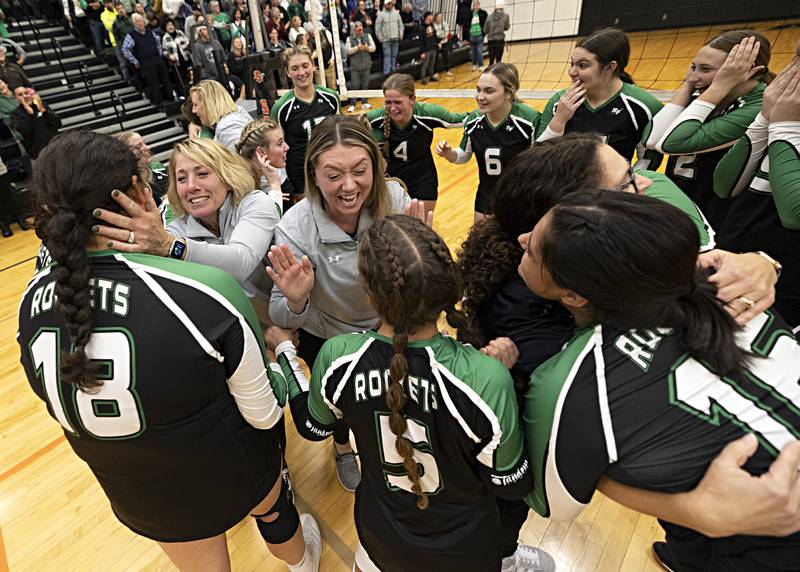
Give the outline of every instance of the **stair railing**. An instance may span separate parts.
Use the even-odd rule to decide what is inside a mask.
[[[110,99],[113,106],[116,117],[120,127],[121,132],[125,130],[123,122],[126,117],[126,109],[125,104],[115,91],[112,90],[110,93]]]
[[[96,117],[100,117],[102,115],[101,111],[97,108],[96,104],[89,88],[93,83],[93,81],[90,75],[88,67],[83,61],[78,68],[84,88],[92,106],[93,112]]]
[[[56,57],[60,68],[64,78],[61,83],[66,86],[72,89],[73,85],[71,81],[69,76],[63,63],[63,49],[58,39],[54,37],[51,37],[51,44]]]

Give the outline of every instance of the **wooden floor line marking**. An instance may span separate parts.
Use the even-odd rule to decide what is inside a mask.
[[[319,527],[323,539],[331,548],[348,568],[352,567],[355,557],[355,553],[315,511],[311,509],[309,505],[294,488],[294,495],[299,513],[309,513],[314,517]]]
[[[0,482],[1,482],[34,462],[61,443],[65,441],[65,437],[62,435],[10,468],[1,474],[0,475]]]
[[[0,269],[0,273],[1,272],[8,270],[25,263],[36,259],[38,257],[35,256],[19,261],[4,268]]]

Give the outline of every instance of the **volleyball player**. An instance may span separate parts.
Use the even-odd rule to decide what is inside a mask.
[[[576,193],[565,198],[519,240],[525,251],[519,271],[529,288],[541,297],[559,301],[572,312],[579,330],[563,351],[534,371],[526,402],[525,417],[528,445],[537,478],[533,493],[526,499],[540,514],[561,520],[573,519],[589,502],[602,477],[654,491],[677,492],[690,490],[700,481],[708,465],[726,444],[749,432],[758,436],[759,448],[745,466],[753,474],[765,473],[775,456],[800,433],[800,346],[779,315],[769,310],[740,328],[717,302],[715,289],[697,268],[698,235],[690,219],[670,205],[649,197],[603,191]],[[671,570],[795,570],[800,549],[800,532],[782,539],[743,536],[711,539],[698,532],[663,521],[668,544],[655,543],[655,554]]]
[[[340,102],[338,94],[334,90],[313,84],[315,68],[311,51],[306,47],[292,47],[282,52],[287,75],[292,80],[293,88],[283,95],[273,106],[269,116],[282,127],[286,142],[289,146],[287,157],[286,171],[293,188],[295,202],[303,196],[305,190],[304,169],[305,152],[314,127],[326,117],[340,112]]]
[[[486,68],[479,78],[476,90],[478,109],[469,114],[465,120],[463,137],[459,147],[453,149],[446,140],[437,144],[436,153],[451,162],[459,164],[467,162],[474,152],[479,170],[479,184],[475,202],[475,221],[485,218],[490,212],[490,202],[494,188],[505,167],[509,165],[514,157],[533,143],[540,113],[515,99],[519,86],[519,77],[517,69],[513,64],[497,63]]]
[[[33,183],[37,197],[37,230],[52,257],[52,264],[35,274],[20,304],[18,337],[25,373],[34,392],[44,401],[51,416],[62,425],[67,441],[79,457],[88,464],[106,494],[118,519],[135,533],[157,541],[172,562],[181,570],[230,570],[225,531],[250,514],[272,553],[287,562],[292,571],[316,571],[320,552],[320,535],[311,515],[299,517],[280,473],[282,458],[274,425],[280,422],[287,389],[281,375],[266,368],[262,334],[247,298],[233,279],[222,270],[177,260],[106,250],[106,239],[93,234],[97,209],[119,210],[109,189],[121,189],[142,206],[149,201],[147,188],[131,184],[140,173],[135,156],[121,140],[88,131],[73,131],[59,136],[42,152]]]
[[[455,305],[461,298],[460,282],[450,252],[440,237],[419,220],[394,214],[372,224],[358,247],[358,270],[368,297],[382,320],[376,330],[334,337],[325,343],[316,360],[308,393],[301,389],[289,333],[271,330],[267,337],[284,334],[272,342],[289,383],[292,411],[297,429],[306,439],[321,440],[331,435],[337,419],[345,419],[353,429],[360,453],[363,478],[356,494],[355,517],[359,541],[355,565],[362,571],[460,570],[469,571],[500,570],[496,495],[511,499],[521,499],[533,484],[517,422],[517,406],[510,375],[502,363],[437,332],[437,318],[444,311],[450,324],[468,338],[468,326]]]
[[[800,112],[800,56],[794,59],[765,90],[761,111],[740,140],[725,155],[717,166],[714,175],[714,190],[721,197],[734,197],[724,225],[720,230],[719,242],[723,247],[733,251],[763,250],[765,256],[782,261],[774,264],[782,271],[776,287],[776,308],[788,323],[797,330],[800,326],[800,216]]]
[[[249,161],[255,178],[260,189],[268,194],[278,206],[281,214],[291,205],[291,197],[293,193],[293,187],[285,169],[289,147],[285,140],[283,130],[275,121],[269,118],[259,118],[247,125],[242,132],[240,139],[236,146],[236,152]]]
[[[636,152],[637,157],[636,168],[656,171],[663,158],[658,152],[646,149],[643,137],[654,115],[662,108],[662,104],[647,91],[635,85],[632,78],[625,70],[629,60],[630,46],[627,35],[619,29],[605,28],[592,33],[578,42],[570,59],[569,75],[573,83],[571,88],[561,90],[552,96],[546,105],[537,127],[537,142],[574,132],[590,132],[600,134],[606,143],[630,162]]]
[[[407,74],[393,74],[385,80],[382,87],[384,94],[384,107],[369,111],[367,115],[377,142],[384,143],[383,151],[386,158],[388,175],[402,180],[412,198],[425,201],[425,211],[433,211],[438,197],[438,175],[431,151],[434,129],[462,127],[466,113],[453,113],[436,104],[416,103],[414,78]]]
[[[760,110],[764,89],[773,76],[767,69],[770,57],[770,43],[763,35],[750,30],[735,30],[720,34],[698,51],[690,67],[683,84],[670,101],[653,119],[651,131],[647,139],[647,146],[671,155],[667,164],[666,173],[701,209],[715,229],[721,229],[731,202],[716,197],[713,188],[713,175],[717,164],[727,151],[745,132]]]

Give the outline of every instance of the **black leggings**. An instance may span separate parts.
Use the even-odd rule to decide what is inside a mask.
[[[301,328],[299,330],[300,346],[298,351],[298,355],[303,358],[310,370],[312,370],[318,354],[322,346],[327,340],[309,333]],[[336,423],[333,435],[335,443],[341,445],[349,444],[349,434],[350,430],[349,426],[343,419],[339,419]]]
[[[501,61],[504,48],[505,40],[488,40],[488,49],[489,65],[496,63]]]

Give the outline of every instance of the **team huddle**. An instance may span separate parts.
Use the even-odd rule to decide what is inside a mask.
[[[537,570],[549,556],[518,541],[529,510],[560,521],[574,519],[597,491],[660,520],[667,539],[652,546],[656,558],[669,570],[796,570],[800,559],[797,505],[800,417],[800,53],[777,77],[769,70],[770,42],[750,29],[722,33],[698,51],[682,86],[665,106],[625,73],[631,48],[623,31],[605,28],[579,41],[569,62],[573,87],[555,93],[541,114],[517,99],[520,78],[513,64],[493,63],[477,79],[475,111],[460,114],[416,99],[413,77],[394,73],[383,83],[385,105],[362,116],[342,116],[337,92],[314,85],[314,61],[306,48],[289,48],[283,56],[293,87],[275,103],[270,117],[252,121],[214,80],[191,88],[191,137],[175,146],[167,170],[152,165],[142,137],[74,131],[56,137],[41,153],[34,173],[41,258],[20,304],[18,341],[27,378],[79,457],[91,468],[121,522],[138,534],[157,541],[178,569],[231,569],[224,532],[250,514],[271,553],[294,571],[317,571],[322,548],[318,524],[294,506],[283,411],[288,403],[297,432],[310,442],[332,438],[338,480],[355,495],[356,570]],[[475,156],[479,174],[473,225],[456,258],[431,225],[440,186],[433,153],[459,165]],[[756,476],[785,473],[786,494],[778,499]],[[437,129],[463,129],[460,146],[434,141]],[[727,472],[711,469],[732,455],[741,460]],[[442,318],[456,333],[440,333]],[[665,175],[656,171],[668,153]]]

